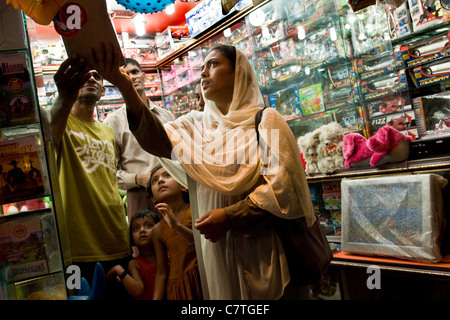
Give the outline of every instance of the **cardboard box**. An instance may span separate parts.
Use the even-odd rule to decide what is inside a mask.
[[[369,101],[366,105],[368,113],[368,117],[371,118],[379,117],[412,109],[411,100],[409,95],[404,95],[400,93],[389,96],[382,99]]]
[[[35,98],[35,94],[31,77],[33,75],[27,55],[24,51],[14,51],[12,52],[0,53],[0,126],[15,125],[33,123],[37,122],[37,106]]]
[[[373,78],[382,76],[391,73],[400,69],[404,68],[404,64],[402,59],[391,52],[386,53],[373,58],[359,59],[356,60],[356,69],[361,80],[367,80]]]
[[[400,53],[408,68],[416,67],[416,66],[425,64],[448,56],[450,52],[450,31],[422,40],[418,41],[408,44],[400,46],[399,49]]]
[[[13,282],[45,274],[49,272],[46,253],[44,236],[40,218],[35,218],[18,222],[8,222],[0,225],[0,246],[4,255],[9,265],[6,273],[8,282]]]
[[[99,43],[112,44],[115,49],[122,52],[118,41],[118,39],[110,17],[107,11],[106,0],[100,0],[95,1],[87,0],[71,0],[71,4],[77,4],[86,14],[85,19],[81,19],[80,29],[72,29],[62,27],[63,31],[61,34],[66,50],[68,56],[75,54],[88,58],[90,55],[90,48],[98,49]],[[123,56],[121,63],[124,64]]]
[[[414,82],[417,87],[421,87],[449,80],[450,78],[450,57],[442,59],[436,61],[415,67],[412,71],[412,78]]]
[[[397,93],[403,92],[409,88],[405,71],[405,69],[401,69],[395,72],[392,72],[381,77],[373,78],[369,80],[361,81],[360,89],[363,97],[366,101],[383,98],[383,97]]]
[[[424,96],[413,99],[413,106],[415,110],[418,110],[416,118],[416,121],[420,137],[426,136],[429,137],[441,137],[450,135],[450,93],[447,92],[440,93]]]
[[[362,179],[343,179],[341,184],[342,190],[342,251],[366,255],[376,255],[387,256],[424,262],[436,262],[441,261],[440,242],[442,238],[442,231],[445,224],[442,189],[449,182],[441,176],[433,174],[416,174]]]
[[[426,8],[424,8],[424,0],[408,0],[408,3],[414,32],[421,30],[426,29],[440,23],[444,22],[442,11],[442,7],[439,0],[434,0],[429,6],[432,10],[430,11]]]

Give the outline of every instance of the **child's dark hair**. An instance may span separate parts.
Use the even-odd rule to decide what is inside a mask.
[[[155,226],[161,219],[161,215],[152,211],[147,209],[143,209],[138,211],[131,217],[129,229],[130,231],[130,243],[133,247],[134,244],[133,237],[132,225],[135,220],[141,218],[151,218],[153,221]]]
[[[151,174],[150,178],[146,187],[148,197],[153,197],[152,191],[151,188],[151,182],[153,174],[163,166],[161,164],[157,164],[151,171]],[[187,192],[183,192],[183,199],[185,203],[190,203],[188,190],[185,191]],[[154,202],[156,201],[151,200]],[[156,206],[156,203],[155,204]]]

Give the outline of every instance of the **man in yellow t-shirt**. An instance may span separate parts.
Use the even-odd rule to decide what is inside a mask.
[[[131,255],[128,226],[122,200],[119,194],[116,172],[114,132],[112,128],[93,118],[96,103],[104,93],[103,78],[95,71],[89,71],[87,63],[83,58],[70,57],[62,63],[54,78],[58,91],[58,97],[47,114],[56,154],[56,160],[64,212],[65,227],[69,244],[72,263],[80,267],[82,276],[91,282],[96,262],[101,262],[106,272],[114,265],[121,264],[125,270]],[[109,279],[105,288],[104,298],[122,299],[128,297],[123,288],[115,279]]]

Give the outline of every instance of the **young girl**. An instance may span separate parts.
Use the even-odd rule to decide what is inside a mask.
[[[154,242],[156,252],[162,251],[164,257],[169,257],[168,268],[167,293],[167,300],[199,300],[203,298],[192,229],[191,213],[187,189],[181,185],[159,164],[152,172],[149,182],[148,190],[154,202],[156,207],[164,218],[154,229]]]
[[[116,265],[107,273],[106,277],[117,276],[119,282],[122,282],[127,292],[138,300],[157,300],[164,298],[165,290],[165,284],[166,280],[164,272],[158,272],[157,260],[161,260],[165,261],[161,257],[157,257],[153,244],[153,228],[161,219],[159,215],[149,210],[139,210],[132,218],[130,222],[130,240],[131,246],[136,246],[139,250],[139,255],[131,260],[128,265],[128,270],[124,270],[123,266]]]

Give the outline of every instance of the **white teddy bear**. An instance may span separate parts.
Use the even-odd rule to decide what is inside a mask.
[[[318,156],[317,163],[319,172],[324,173],[332,173],[336,171],[344,169],[343,144],[343,138],[345,134],[343,128],[336,122],[332,122],[317,128],[313,133],[318,130],[319,134],[319,143],[317,147],[317,152]]]
[[[304,135],[299,137],[297,141],[300,149],[303,154],[304,159],[306,163],[305,167],[305,171],[308,175],[316,173],[319,173],[319,170],[317,162],[317,147],[319,143],[319,131],[312,131],[314,132],[309,132]]]

